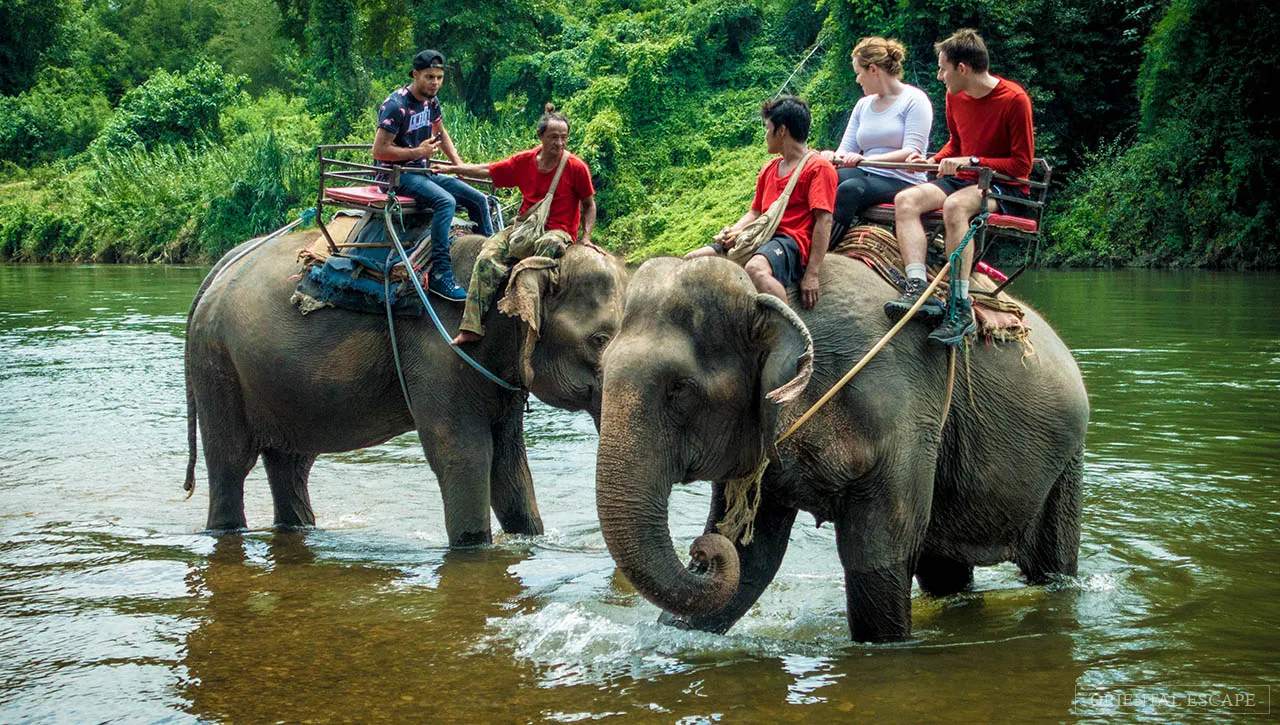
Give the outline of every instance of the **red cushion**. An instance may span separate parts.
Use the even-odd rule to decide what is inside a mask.
[[[334,187],[325,189],[325,198],[329,200],[347,203],[381,207],[385,205],[387,197],[386,191],[381,187],[374,185],[373,186],[351,187]],[[415,201],[408,196],[397,195],[396,199],[403,205],[412,205]]]
[[[1039,223],[1035,220],[1011,215],[993,213],[988,216],[988,224],[994,227],[1014,229],[1030,233],[1037,233]],[[894,206],[890,204],[875,205],[874,209],[883,211],[891,216],[894,211]],[[923,216],[930,221],[941,221],[941,212],[934,211]]]

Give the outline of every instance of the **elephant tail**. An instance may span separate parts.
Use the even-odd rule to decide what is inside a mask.
[[[189,455],[185,481],[182,488],[187,492],[186,498],[189,499],[194,494],[195,480],[195,470],[197,458],[197,411],[194,394],[190,381],[190,375],[186,374],[186,393],[188,428],[188,437]]]
[[[227,263],[229,253],[212,269],[203,281],[194,298],[188,312],[184,360],[184,377],[187,411],[189,455],[186,476],[183,488],[187,493],[187,500],[193,495],[195,484],[195,469],[197,457],[197,409],[192,382],[192,372],[191,327],[195,312],[216,276]]]

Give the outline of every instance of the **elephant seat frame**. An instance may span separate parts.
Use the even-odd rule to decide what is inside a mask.
[[[429,159],[427,168],[395,165],[388,168],[336,158],[340,151],[364,151],[371,154],[373,146],[361,144],[332,144],[317,146],[319,178],[316,208],[316,220],[331,253],[339,253],[342,249],[364,247],[391,247],[390,243],[359,243],[355,241],[357,232],[375,216],[416,210],[416,201],[408,196],[395,194],[392,190],[398,187],[403,174],[431,173],[431,169],[446,163],[438,159]],[[334,240],[323,220],[323,209],[325,205],[365,212],[355,230],[340,243]],[[465,181],[485,188],[495,231],[504,228],[503,208],[492,194],[494,188],[491,180],[469,177],[458,177]],[[421,211],[428,214],[432,213],[430,209]]]
[[[990,294],[998,294],[1006,288],[1037,259],[1041,240],[1044,210],[1052,175],[1052,166],[1044,158],[1034,158],[1029,179],[1017,179],[1001,174],[988,167],[967,167],[963,170],[978,171],[978,184],[983,194],[983,200],[994,199],[1003,204],[1015,204],[1027,209],[1027,216],[991,213],[973,241],[975,251],[974,268],[993,277],[1000,285]],[[984,258],[993,246],[987,242],[1002,238],[1030,246],[1021,265],[1013,274],[1006,275],[985,262]],[[893,204],[881,204],[862,210],[860,216],[864,220],[893,230],[895,225],[895,208]],[[944,232],[943,216],[939,210],[922,215],[921,220],[930,239],[941,236]],[[992,185],[996,181],[1026,184],[1030,190],[1028,198],[1004,196]],[[863,166],[887,168],[903,168],[936,170],[937,166],[929,165],[875,162],[863,162]]]
[[[450,338],[415,273],[418,256],[425,253],[430,245],[420,244],[413,257],[407,253],[397,234],[393,218],[405,210],[416,206],[412,198],[394,193],[403,175],[410,173],[434,173],[430,170],[445,163],[437,159],[429,159],[427,167],[407,167],[397,164],[387,168],[337,158],[334,152],[358,150],[372,154],[372,146],[360,144],[336,144],[317,146],[319,177],[315,219],[332,254],[340,254],[343,249],[366,247],[394,248],[400,259],[384,272],[384,284],[388,285],[385,297],[387,320],[396,372],[407,405],[412,406],[395,335],[395,323],[391,307],[389,284],[392,266],[402,265],[406,268],[407,276],[439,334],[447,342]],[[340,245],[336,243],[324,222],[323,209],[325,204],[332,206],[363,211],[362,217]],[[500,378],[458,347],[450,344],[450,350],[491,382],[506,390],[524,392],[522,388]],[[388,242],[369,243],[356,241],[360,230],[376,217],[381,217],[388,234]],[[490,193],[486,194],[495,229],[503,229],[502,207],[492,195],[494,187],[490,180],[470,177],[458,177],[465,181],[486,187]],[[338,182],[342,185],[328,186],[326,181]],[[357,186],[360,181],[372,183]]]

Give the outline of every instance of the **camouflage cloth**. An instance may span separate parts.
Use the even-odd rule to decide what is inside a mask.
[[[480,335],[484,335],[483,317],[492,304],[496,292],[509,272],[512,264],[520,260],[536,256],[558,259],[573,241],[569,234],[561,230],[551,230],[531,240],[521,241],[512,244],[508,240],[512,227],[508,227],[485,241],[476,259],[470,281],[460,329]]]

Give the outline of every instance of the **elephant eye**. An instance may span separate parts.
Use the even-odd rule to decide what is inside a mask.
[[[694,403],[698,393],[697,384],[691,377],[673,379],[668,388],[667,395],[667,402],[673,408],[687,413]]]
[[[595,333],[591,338],[591,344],[597,349],[602,350],[611,340],[611,336],[607,333],[603,332]]]

